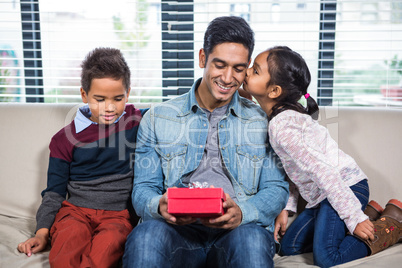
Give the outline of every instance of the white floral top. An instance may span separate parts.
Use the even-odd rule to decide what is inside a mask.
[[[338,144],[331,138],[327,129],[311,118],[311,116],[290,110],[287,110],[278,114],[270,121],[268,129],[271,145],[276,153],[280,158],[287,174],[294,185],[291,183],[289,199],[285,209],[296,213],[297,203],[299,193],[307,202],[306,208],[311,208],[315,207],[326,198],[347,226],[348,230],[352,233],[358,223],[362,222],[368,218],[361,209],[361,204],[349,187],[359,182],[367,177],[359,167],[352,157],[346,154],[338,148]]]

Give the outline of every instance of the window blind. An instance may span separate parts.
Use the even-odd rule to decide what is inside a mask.
[[[91,0],[81,1],[75,0],[63,1],[41,0],[0,0],[0,102],[82,102],[79,95],[80,81],[80,63],[88,52],[96,47],[113,47],[121,49],[130,67],[132,75],[130,102],[159,102],[187,92],[195,79],[202,76],[203,70],[198,67],[198,53],[203,43],[203,36],[208,23],[217,16],[231,15],[240,16],[247,20],[255,32],[256,45],[253,57],[267,48],[277,45],[286,45],[297,51],[305,58],[312,75],[312,82],[309,88],[312,96],[318,99],[320,105],[350,105],[402,107],[402,1],[312,0],[272,0],[237,1],[219,0],[123,0],[107,1]]]

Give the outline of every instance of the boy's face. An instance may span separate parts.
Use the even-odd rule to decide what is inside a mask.
[[[112,78],[96,78],[91,81],[91,86],[87,95],[81,87],[81,96],[84,103],[88,103],[90,109],[92,114],[90,118],[92,121],[101,124],[109,125],[112,124],[120,117],[124,110],[129,97],[130,89],[126,92],[122,79],[116,80]]]
[[[249,50],[241,44],[237,43],[231,43],[227,42],[215,46],[213,50],[208,57],[208,62],[205,62],[205,53],[203,49],[200,50],[199,57],[199,67],[204,68],[204,73],[201,84],[198,89],[198,94],[202,95],[201,99],[203,99],[205,108],[215,108],[220,107],[229,103],[233,95],[243,82],[249,62],[248,58]]]

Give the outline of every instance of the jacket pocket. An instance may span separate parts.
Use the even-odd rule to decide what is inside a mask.
[[[265,145],[257,145],[252,144],[248,145],[237,145],[236,152],[236,163],[238,175],[238,181],[241,187],[245,190],[247,194],[255,194],[257,191],[261,172],[266,154],[267,149]]]
[[[160,155],[162,168],[165,178],[164,182],[166,187],[172,187],[181,176],[185,167],[185,158],[187,151],[188,144],[173,144],[175,145],[167,144],[160,144],[156,146],[156,152]]]

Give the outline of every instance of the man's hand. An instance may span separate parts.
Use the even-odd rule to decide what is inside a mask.
[[[188,217],[190,216],[182,217],[176,217],[168,213],[168,207],[167,192],[160,198],[159,203],[159,214],[163,216],[163,217],[167,222],[171,224],[182,225],[190,224],[196,221],[196,218]]]
[[[283,209],[277,217],[275,221],[274,237],[277,242],[279,242],[278,239],[278,233],[282,236],[285,234],[288,220],[288,211]]]
[[[238,205],[231,199],[229,195],[225,193],[226,197],[226,201],[223,203],[223,207],[226,211],[225,214],[219,217],[215,218],[202,218],[201,221],[203,225],[213,228],[234,229],[240,225],[242,220],[242,212]]]
[[[48,242],[49,236],[49,229],[45,228],[40,228],[36,233],[35,237],[30,238],[24,242],[20,243],[17,248],[19,252],[24,253],[29,257],[33,254],[34,254],[43,250],[46,246]]]
[[[360,223],[358,223],[354,231],[354,234],[363,240],[369,240],[369,238],[372,242],[374,239],[374,226],[372,222],[368,219]]]

